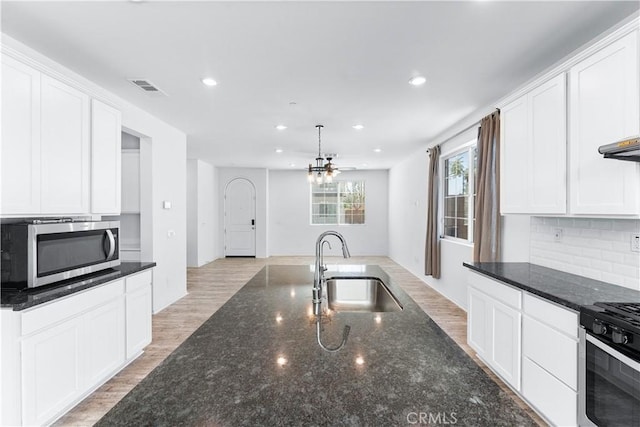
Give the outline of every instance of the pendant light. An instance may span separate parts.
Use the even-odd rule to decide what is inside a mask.
[[[321,145],[321,130],[324,126],[320,124],[315,126],[318,130],[318,157],[315,158],[316,166],[310,163],[308,169],[308,181],[311,183],[315,183],[319,185],[325,183],[330,183],[333,181],[333,177],[339,173],[338,169],[331,163],[332,157],[326,157],[326,163],[324,163],[325,159],[322,154]]]

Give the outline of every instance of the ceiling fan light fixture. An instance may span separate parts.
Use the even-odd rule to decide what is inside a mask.
[[[327,155],[325,164],[325,158],[322,153],[321,144],[321,130],[324,126],[320,124],[315,126],[318,128],[318,157],[316,157],[316,163],[315,167],[311,162],[309,165],[307,178],[310,183],[315,183],[319,185],[325,183],[330,183],[333,181],[333,177],[339,173],[338,169],[331,163],[331,161],[335,155],[333,154]]]

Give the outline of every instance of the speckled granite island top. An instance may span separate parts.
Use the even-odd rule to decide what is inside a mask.
[[[380,313],[331,313],[323,331],[323,343],[332,346],[339,344],[343,325],[351,325],[351,332],[345,347],[337,353],[326,352],[317,345],[311,306],[312,272],[308,266],[266,266],[98,422],[98,426],[130,425],[141,426],[236,426],[240,425],[283,426],[315,425],[384,426],[417,424],[422,418],[423,423],[486,426],[536,425],[527,415],[429,318],[406,293],[377,266],[344,266],[349,271],[327,272],[327,277],[348,274],[382,278],[404,307],[403,311]]]
[[[528,263],[463,263],[464,266],[531,293],[577,311],[583,306],[593,304],[597,302],[640,302],[640,292],[630,289],[600,281]]]
[[[75,293],[125,277],[156,266],[156,262],[122,262],[119,266],[98,272],[40,287],[21,291],[9,289],[2,289],[0,292],[0,307],[4,309],[11,309],[14,311],[19,311],[74,294]]]

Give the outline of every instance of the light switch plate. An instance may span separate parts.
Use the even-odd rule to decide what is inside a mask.
[[[640,252],[640,234],[636,234],[638,233],[634,234],[631,234],[631,251],[634,252]]]

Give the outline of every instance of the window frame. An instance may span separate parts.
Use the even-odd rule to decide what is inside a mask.
[[[334,179],[333,183],[337,185],[336,222],[334,223],[313,223],[313,187],[318,184],[313,183],[309,183],[309,224],[312,226],[334,226],[339,227],[362,226],[367,225],[367,184],[365,179],[345,180],[340,180]],[[364,223],[341,223],[340,221],[342,209],[342,197],[341,184],[346,182],[357,183],[362,183],[364,187]]]
[[[474,150],[477,150],[477,140],[473,139],[460,145],[453,149],[441,154],[439,162],[439,196],[438,223],[440,228],[438,233],[441,239],[462,244],[473,246],[475,208],[476,178],[477,170],[477,166],[474,161]],[[469,158],[469,173],[468,182],[469,194],[467,195],[469,208],[467,214],[467,220],[468,226],[467,235],[467,239],[451,236],[445,234],[445,162],[450,159],[467,151]]]

